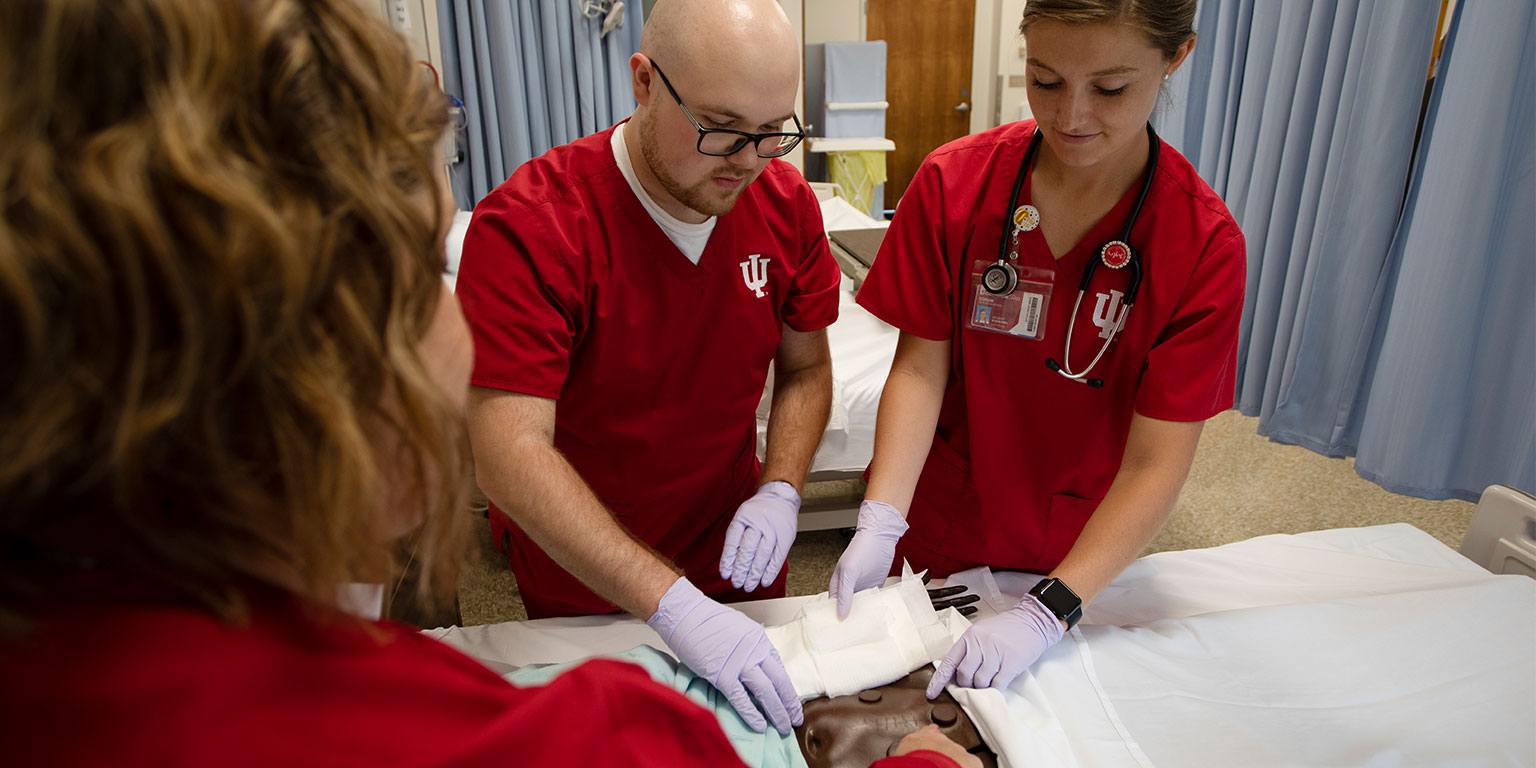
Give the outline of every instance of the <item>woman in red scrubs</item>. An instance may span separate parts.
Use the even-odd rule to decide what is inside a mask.
[[[1035,118],[954,141],[934,151],[917,171],[857,301],[902,332],[880,407],[875,453],[856,534],[831,577],[831,590],[844,611],[854,591],[878,584],[902,558],[939,576],[978,566],[1050,574],[1018,607],[975,624],[944,659],[929,695],[950,680],[963,687],[1006,687],[1069,629],[1088,602],[1146,547],[1171,511],[1190,466],[1203,421],[1231,406],[1245,266],[1244,238],[1222,201],[1176,150],[1157,139],[1148,122],[1162,85],[1192,51],[1194,0],[1029,0],[1021,26],[1028,55],[1028,99]]]
[[[473,344],[458,305],[441,280],[448,203],[437,149],[448,119],[445,101],[396,34],[355,0],[115,0],[109,3],[39,0],[0,3],[0,347],[0,655],[0,742],[5,766],[352,766],[421,765],[742,766],[714,713],[622,661],[589,660],[543,686],[516,688],[479,663],[406,626],[348,616],[343,583],[389,579],[399,539],[412,537],[423,597],[447,597],[465,547],[466,406]],[[911,734],[879,768],[977,766],[980,762],[932,728]]]

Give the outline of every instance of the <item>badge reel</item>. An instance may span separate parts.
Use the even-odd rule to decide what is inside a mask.
[[[1055,275],[1053,271],[1018,265],[1018,236],[1039,226],[1039,212],[1031,204],[1016,208],[1013,217],[1012,245],[1005,259],[992,262],[975,261],[972,272],[973,300],[968,326],[974,329],[988,331],[1031,340],[1043,340]]]

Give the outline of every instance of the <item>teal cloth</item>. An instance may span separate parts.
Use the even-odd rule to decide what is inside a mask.
[[[723,730],[743,761],[754,768],[808,768],[793,735],[782,736],[770,726],[764,734],[751,730],[719,691],[668,655],[649,646],[642,645],[619,654],[604,657],[630,662],[641,666],[658,682],[674,689],[714,713]],[[511,683],[521,686],[544,685],[581,661],[559,664],[526,666],[503,676]]]

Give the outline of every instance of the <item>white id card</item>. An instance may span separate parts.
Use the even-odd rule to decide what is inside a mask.
[[[972,282],[973,299],[967,324],[970,328],[998,333],[1031,340],[1041,340],[1045,338],[1047,318],[1054,280],[1054,272],[1029,267],[1019,268],[1019,278],[1016,288],[1008,295],[995,295],[982,286],[981,272],[991,263],[978,261],[973,267]]]

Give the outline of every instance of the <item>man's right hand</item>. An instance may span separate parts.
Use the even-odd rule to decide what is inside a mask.
[[[723,693],[747,725],[755,731],[764,732],[769,721],[783,735],[804,722],[802,705],[779,656],[760,625],[740,612],[709,599],[684,577],[676,580],[661,598],[658,608],[647,622],[676,654],[680,661]]]
[[[851,610],[854,593],[883,584],[891,568],[897,542],[908,529],[906,521],[896,509],[885,502],[864,500],[860,508],[855,535],[838,562],[829,583],[829,592],[836,601],[838,619],[845,619]]]

